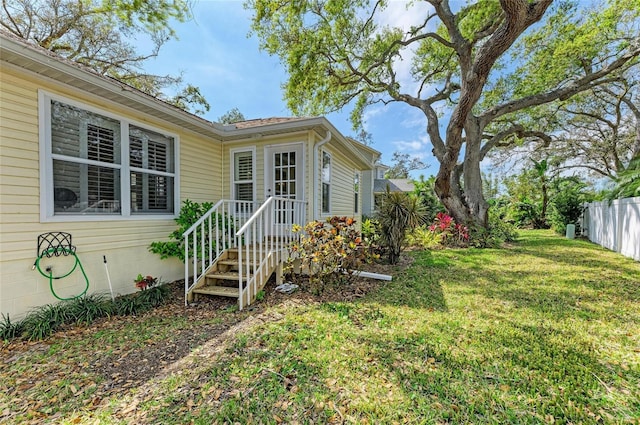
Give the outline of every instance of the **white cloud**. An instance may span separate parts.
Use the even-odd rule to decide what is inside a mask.
[[[421,142],[419,141],[395,141],[397,142],[392,142],[398,151],[405,152],[418,151],[423,146]]]
[[[416,139],[410,140],[403,140],[393,141],[392,143],[398,151],[411,154],[417,156],[424,154],[425,151],[428,151],[430,144],[428,136],[422,135]]]
[[[406,32],[413,26],[418,26],[423,24],[427,16],[433,12],[433,7],[426,2],[390,1],[386,9],[377,16],[376,22],[383,28],[399,28]],[[419,82],[415,81],[411,74],[411,70],[413,59],[415,55],[415,46],[411,46],[401,52],[401,57],[395,59],[394,64],[394,69],[396,73],[397,79],[404,91],[416,95],[419,88]]]
[[[385,113],[385,106],[370,106],[364,110],[362,118],[363,120],[363,127],[365,131],[370,132],[371,130],[371,125],[370,123],[374,121],[383,117]]]

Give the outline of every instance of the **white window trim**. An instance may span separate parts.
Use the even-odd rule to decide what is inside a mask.
[[[252,171],[253,198],[253,202],[257,201],[257,173],[256,150],[256,146],[248,146],[250,147],[236,148],[230,149],[229,162],[230,160],[230,198],[235,200],[235,154],[243,152],[251,152],[252,156],[253,172]]]
[[[354,215],[358,215],[362,213],[362,174],[359,170],[355,169],[354,172],[354,195],[357,195],[357,202],[354,202]],[[357,177],[358,191],[355,190],[356,179]]]
[[[319,168],[320,166],[320,206],[319,210],[322,217],[328,217],[332,215],[332,190],[333,182],[332,184],[333,176],[333,155],[327,150],[322,149],[321,151]],[[325,183],[323,175],[323,168],[324,156],[325,152],[329,158],[329,192],[328,203],[329,211],[323,211],[323,184]]]
[[[143,220],[163,220],[177,218],[180,208],[180,140],[178,135],[141,122],[124,117],[84,103],[42,90],[38,90],[39,117],[40,207],[40,219],[41,223],[50,222],[120,221]],[[127,172],[121,172],[121,214],[72,214],[54,215],[53,182],[53,159],[58,155],[52,153],[51,116],[51,101],[58,101],[74,107],[119,121],[121,128],[121,164],[113,164],[113,168],[118,168]],[[174,212],[170,214],[149,214],[141,213],[131,214],[130,202],[130,171],[142,171],[146,173],[164,175],[174,178]],[[150,170],[141,170],[129,167],[129,124],[173,138],[174,152],[173,151],[174,173],[167,173]],[[90,164],[95,161],[79,159],[82,164]],[[65,155],[64,160],[74,161]],[[96,165],[106,166],[101,163]]]

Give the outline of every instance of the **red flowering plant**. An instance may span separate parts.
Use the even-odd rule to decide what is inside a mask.
[[[469,231],[468,227],[461,224],[456,223],[452,217],[445,213],[441,212],[437,214],[433,224],[429,226],[429,231],[439,236],[441,243],[447,246],[467,246],[469,241]]]
[[[149,275],[145,276],[141,275],[143,274],[138,274],[138,276],[134,279],[134,283],[137,288],[141,290],[145,290],[150,288],[157,284],[158,282],[158,278],[154,278],[154,277]]]

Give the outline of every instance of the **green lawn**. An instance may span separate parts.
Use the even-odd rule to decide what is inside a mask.
[[[187,368],[177,368],[165,377],[149,380],[95,406],[66,404],[64,412],[55,421],[69,423],[372,423],[640,423],[640,264],[584,241],[566,240],[546,231],[527,231],[511,247],[499,250],[449,250],[412,253],[416,260],[409,268],[395,272],[394,280],[358,302],[277,306],[263,313],[275,319],[250,327],[219,346],[210,346]],[[74,345],[93,344],[99,336],[82,335],[83,340],[69,345],[65,359],[74,359]],[[14,361],[2,374],[22,373],[9,368],[25,368],[28,361]],[[0,397],[0,408],[10,409],[9,401]],[[145,333],[146,340],[167,337],[160,330],[158,337]],[[25,412],[18,419],[38,419]]]

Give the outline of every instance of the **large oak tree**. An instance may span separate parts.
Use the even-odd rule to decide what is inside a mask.
[[[613,0],[592,5],[580,1],[526,0],[480,0],[466,3],[432,0],[409,2],[412,16],[419,15],[419,22],[409,27],[384,22],[387,0],[247,0],[246,6],[254,10],[253,28],[265,50],[280,57],[290,76],[284,87],[289,107],[295,114],[321,114],[353,105],[352,121],[360,126],[363,109],[375,103],[401,102],[423,112],[434,155],[440,164],[436,180],[436,193],[457,222],[486,227],[488,205],[483,196],[480,163],[491,149],[517,139],[537,137],[548,140],[548,136],[535,127],[535,121],[519,122],[519,112],[561,100],[615,79],[615,74],[640,55],[639,0]],[[411,59],[410,77],[402,74],[402,63]]]

